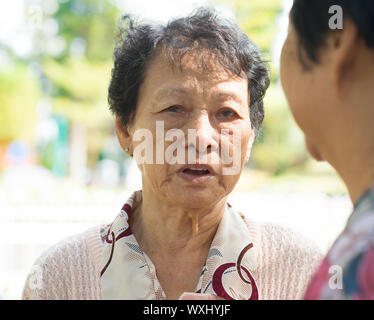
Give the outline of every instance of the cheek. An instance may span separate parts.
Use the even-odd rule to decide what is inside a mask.
[[[288,104],[295,120],[301,128],[305,128],[305,122],[309,119],[307,114],[310,107],[311,98],[311,93],[310,89],[313,88],[310,81],[310,74],[303,71],[297,56],[294,50],[290,50],[286,42],[282,50],[280,74],[281,82]]]
[[[297,71],[296,64],[296,58],[294,54],[288,49],[287,43],[286,42],[282,50],[281,59],[280,76],[282,87],[292,110],[298,99],[298,92],[297,87],[300,86],[300,80],[302,81],[299,76]]]
[[[288,46],[289,46],[288,42],[288,38],[287,38],[284,43],[281,51],[280,62],[280,76],[281,84],[283,88],[284,91],[287,91],[288,77],[289,73],[289,65],[288,67],[289,61],[289,51]]]
[[[216,190],[218,190],[225,195],[227,195],[231,193],[234,189],[237,184],[240,177],[240,173],[239,175],[222,175],[220,178],[220,180],[216,188]]]
[[[311,135],[315,135],[316,130],[318,130],[320,124],[320,120],[322,116],[321,112],[321,99],[319,98],[325,96],[321,90],[324,86],[323,79],[319,79],[317,74],[313,71],[304,72],[301,75],[298,71],[290,70],[295,73],[290,75],[291,78],[286,86],[285,92],[288,103],[289,106],[294,119],[297,124],[306,136]]]
[[[223,129],[229,134],[220,134],[219,142],[220,146],[220,150],[219,154],[224,166],[229,159],[225,159],[228,157],[233,160],[244,162],[247,153],[248,147],[248,143],[253,132],[250,121],[243,121],[245,120],[239,122],[235,125]]]
[[[299,89],[302,84],[303,78],[301,74],[301,67],[298,58],[296,46],[294,40],[292,40],[292,36],[288,36],[283,46],[281,54],[280,71],[280,78],[283,89],[291,108],[292,109],[299,99]]]
[[[140,168],[142,175],[143,183],[149,187],[155,192],[159,192],[169,181],[170,183],[170,175],[167,164],[160,165],[156,164],[145,164],[140,166]]]
[[[250,121],[243,123],[243,125],[241,128],[241,134],[240,145],[241,155],[240,153],[242,165],[247,161],[251,151],[252,146],[254,139],[254,129],[253,129]]]
[[[224,186],[225,190],[229,192],[234,188],[239,179],[241,175],[244,164],[247,162],[251,148],[250,148],[252,137],[254,137],[254,132],[252,128],[249,120],[244,122],[240,126],[236,128],[236,134],[232,135],[230,141],[230,164],[224,165],[228,170],[222,170],[222,175],[220,178],[220,184]],[[223,174],[226,172],[228,174]]]

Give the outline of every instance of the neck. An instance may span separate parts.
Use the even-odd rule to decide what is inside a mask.
[[[344,153],[340,156],[335,157],[335,159],[328,162],[336,169],[346,185],[351,199],[353,203],[356,203],[359,199],[368,189],[374,185],[374,148],[369,148],[364,150],[357,147]],[[355,145],[359,147],[359,144]]]
[[[345,182],[347,186],[350,197],[353,203],[355,204],[360,198],[368,189],[374,185],[374,174],[373,167],[371,167],[371,172],[367,171],[363,171],[361,175],[359,176],[349,175],[349,173],[346,175],[342,174],[343,179]],[[364,170],[363,167],[362,170]]]
[[[226,208],[226,198],[208,208],[196,209],[183,208],[159,198],[151,191],[144,187],[142,193],[143,196],[141,205],[135,211],[130,222],[133,232],[144,251],[151,255],[155,252],[159,255],[181,254],[201,252],[202,248],[209,249],[211,243],[213,239]]]

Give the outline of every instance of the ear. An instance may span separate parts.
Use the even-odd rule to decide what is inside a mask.
[[[251,153],[252,148],[255,138],[255,134],[253,129],[252,128],[251,132],[247,146],[245,159],[245,163],[247,163],[249,160]]]
[[[132,138],[130,132],[127,126],[124,126],[119,116],[116,116],[115,121],[115,130],[119,143],[124,151],[129,155],[133,155],[133,151]]]
[[[344,30],[334,31],[334,35],[330,39],[333,50],[332,60],[331,61],[333,68],[333,72],[334,82],[339,96],[344,99],[346,94],[349,93],[349,88],[352,82],[354,70],[354,65],[360,38],[357,28],[354,23],[348,20],[344,20]]]

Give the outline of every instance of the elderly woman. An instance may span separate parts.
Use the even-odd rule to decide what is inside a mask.
[[[225,299],[294,299],[301,298],[321,256],[315,246],[294,232],[274,225],[255,223],[245,214],[236,211],[227,201],[239,178],[244,165],[248,160],[253,142],[264,116],[262,99],[269,84],[268,73],[257,48],[237,26],[219,17],[212,10],[200,9],[192,15],[169,22],[167,26],[129,23],[120,30],[119,41],[114,54],[114,65],[109,92],[109,104],[115,115],[116,134],[124,151],[136,159],[142,175],[142,190],[136,192],[126,201],[117,217],[111,224],[98,227],[64,240],[46,251],[37,261],[26,283],[23,294],[23,299],[176,299],[186,292],[209,294]]]

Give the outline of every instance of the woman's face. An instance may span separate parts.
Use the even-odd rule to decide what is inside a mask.
[[[304,55],[304,59],[307,60],[304,52],[299,52],[299,40],[290,20],[289,30],[287,37],[284,43],[281,55],[281,63],[280,74],[283,88],[291,110],[296,122],[305,134],[307,148],[310,154],[317,160],[322,160],[320,148],[324,140],[323,134],[327,130],[323,130],[326,123],[323,121],[330,118],[329,111],[329,95],[328,72],[325,62],[314,65],[307,71],[300,61],[300,54]]]
[[[186,208],[202,208],[214,205],[231,192],[239,179],[243,165],[248,159],[254,135],[249,116],[249,96],[247,79],[230,75],[213,58],[208,61],[211,72],[203,72],[194,54],[188,54],[183,57],[182,63],[183,71],[178,68],[172,68],[169,61],[161,55],[156,55],[149,65],[143,82],[140,88],[137,108],[134,120],[128,128],[131,144],[130,148],[136,159],[136,149],[140,150],[145,140],[135,141],[137,133],[144,129],[152,134],[152,144],[147,147],[148,152],[152,148],[151,163],[138,164],[142,173],[143,189],[151,192],[169,203]],[[239,163],[239,170],[228,170],[234,163],[228,164],[227,160],[233,157],[235,152]],[[233,132],[237,134],[235,139]]]

